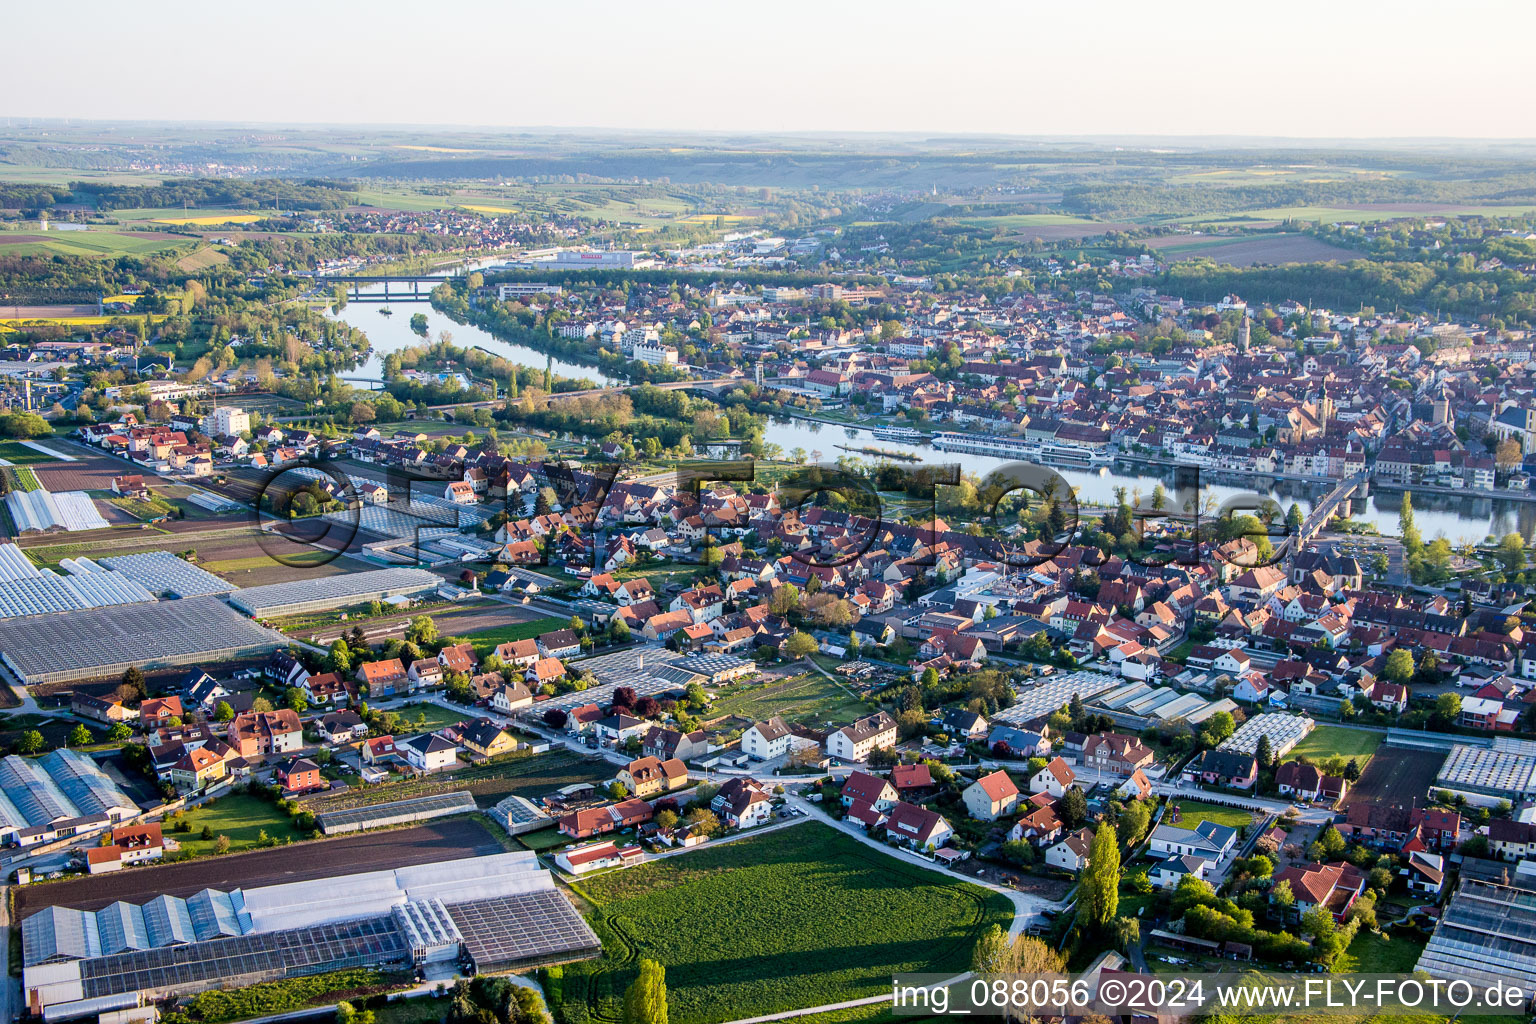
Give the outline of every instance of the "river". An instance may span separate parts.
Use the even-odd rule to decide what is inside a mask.
[[[325,314],[365,332],[373,346],[367,360],[346,377],[380,378],[382,355],[436,338],[440,331],[451,332],[455,345],[477,347],[522,365],[543,369],[549,357],[533,348],[501,340],[475,325],[458,324],[426,303],[405,302],[392,305],[393,316],[382,316],[376,303],[352,303],[338,313]],[[1443,536],[1455,544],[1480,541],[1488,534],[1499,536],[1515,530],[1529,539],[1536,535],[1536,504],[1479,498],[1415,495],[1415,523],[1426,540]],[[981,475],[1008,464],[1005,459],[940,452],[930,447],[875,440],[869,430],[777,416],[766,426],[765,441],[779,445],[786,454],[796,448],[820,452],[824,462],[855,453],[841,452],[836,445],[877,448],[914,454],[922,464],[959,464],[963,472]],[[1084,502],[1112,502],[1117,486],[1148,496],[1160,481],[1170,493],[1170,508],[1181,509],[1190,495],[1175,491],[1171,478],[1149,470],[1137,472],[1118,469],[1056,469]],[[1397,492],[1372,492],[1362,509],[1357,498],[1354,519],[1372,524],[1384,534],[1396,534],[1401,497]],[[1283,481],[1263,492],[1287,509],[1293,501],[1305,512],[1332,486]],[[621,384],[594,367],[554,359],[552,366],[555,375]],[[1254,490],[1239,485],[1207,483],[1204,488],[1219,502]],[[427,317],[427,339],[410,329],[409,320],[417,312]],[[471,269],[504,261],[498,257],[469,263]],[[381,293],[382,285],[365,287],[364,292]]]

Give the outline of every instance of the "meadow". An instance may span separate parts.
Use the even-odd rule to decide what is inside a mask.
[[[493,629],[479,631],[463,635],[462,639],[472,644],[478,657],[483,658],[501,644],[518,640],[531,639],[548,632],[569,627],[569,620],[547,617],[525,622],[510,623]]]
[[[1319,725],[1300,742],[1287,756],[1287,760],[1305,756],[1314,762],[1337,756],[1358,759],[1360,767],[1364,768],[1386,737],[1384,732],[1325,725]]]
[[[1176,802],[1180,810],[1179,827],[1191,829],[1201,822],[1207,821],[1241,830],[1253,822],[1253,815],[1244,808],[1219,805],[1193,800],[1177,799]],[[1171,823],[1171,817],[1165,817],[1165,823]]]
[[[620,1000],[641,958],[655,959],[666,967],[670,1024],[705,1024],[872,996],[888,990],[892,974],[915,971],[954,972],[966,971],[977,936],[993,923],[1007,926],[1012,908],[1004,896],[895,859],[825,825],[814,822],[580,881],[574,887],[605,947],[601,959],[565,966],[554,1008],[562,1024],[620,1020]]]
[[[174,832],[167,825],[167,832],[179,841],[183,850],[193,857],[214,854],[218,835],[226,835],[230,841],[230,853],[256,848],[262,832],[275,842],[298,841],[306,837],[293,826],[289,817],[278,810],[273,802],[243,793],[230,793],[186,812],[182,819],[190,824],[191,832]],[[205,825],[213,837],[204,841],[200,836]]]
[[[838,683],[818,673],[807,674],[761,684],[754,683],[720,693],[711,705],[710,718],[733,714],[754,721],[762,721],[777,715],[789,721],[816,724],[826,722],[845,724],[852,721],[868,710],[867,705]]]

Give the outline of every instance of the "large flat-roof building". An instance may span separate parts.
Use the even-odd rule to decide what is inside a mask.
[[[399,596],[414,595],[443,586],[444,579],[423,569],[400,567],[344,574],[314,579],[298,580],[238,590],[229,596],[230,604],[254,618],[262,618],[328,610]]]
[[[1435,787],[1465,796],[1468,801],[1485,806],[1491,806],[1501,801],[1517,802],[1522,799],[1536,796],[1536,754],[1516,747],[1495,746],[1490,748],[1469,744],[1455,744],[1451,748],[1435,780]]]
[[[1415,968],[1437,978],[1462,979],[1482,988],[1496,983],[1519,986],[1528,998],[1536,994],[1536,891],[1465,878],[1446,907]]]
[[[119,902],[93,912],[52,905],[22,921],[24,998],[30,1010],[52,1020],[81,1017],[215,988],[238,988],[262,981],[360,966],[405,969],[457,958],[476,973],[505,972],[599,955],[599,940],[529,850],[225,892],[208,888],[187,899],[163,895],[142,905]]]
[[[78,610],[0,619],[0,660],[27,685],[115,676],[134,666],[147,670],[263,654],[288,643],[287,639],[238,614],[217,597],[205,596],[180,600]]]

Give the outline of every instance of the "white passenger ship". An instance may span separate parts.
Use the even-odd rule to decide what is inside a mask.
[[[1113,461],[1109,453],[1081,445],[1055,441],[1045,442],[1010,436],[993,436],[954,432],[945,432],[935,435],[932,446],[941,451],[983,455],[1044,463],[1057,463],[1075,466],[1109,466]]]

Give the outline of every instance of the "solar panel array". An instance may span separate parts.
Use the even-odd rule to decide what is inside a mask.
[[[383,967],[407,960],[410,949],[390,916],[279,932],[260,933],[124,953],[83,961],[80,968],[86,999],[144,990],[189,990],[221,983],[230,985],[247,984],[251,978],[305,975],[364,965]]]
[[[517,896],[499,897],[449,905],[448,911],[464,940],[465,949],[479,971],[500,971],[569,959],[574,956],[599,950],[602,944],[592,930],[562,894],[554,889]]]
[[[156,593],[169,593],[179,598],[230,593],[237,588],[234,584],[187,561],[169,551],[152,551],[111,557],[99,559],[101,564]]]
[[[316,817],[321,830],[327,835],[423,820],[459,813],[474,811],[476,807],[473,795],[466,790],[324,812]]]
[[[401,567],[342,574],[322,578],[299,580],[243,589],[236,592],[229,598],[232,604],[252,615],[259,616],[280,614],[286,609],[309,605],[329,604],[334,607],[378,597],[413,593],[442,586],[444,579],[422,569]]]
[[[28,683],[115,674],[130,666],[156,662],[176,664],[215,654],[272,649],[282,639],[239,614],[215,597],[199,597],[176,601],[151,603],[127,608],[97,608],[47,615],[0,619],[0,654]]]

